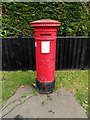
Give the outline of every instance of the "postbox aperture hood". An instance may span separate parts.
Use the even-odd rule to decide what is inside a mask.
[[[38,20],[30,23],[30,26],[33,27],[41,27],[48,26],[52,26],[56,27],[61,26],[61,23],[57,21],[48,19],[44,19],[42,20]]]

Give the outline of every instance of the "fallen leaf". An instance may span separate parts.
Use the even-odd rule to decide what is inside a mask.
[[[87,101],[84,102],[87,103]]]
[[[35,83],[31,83],[31,84],[35,89],[36,85]]]
[[[20,86],[23,88],[24,88],[24,85]]]

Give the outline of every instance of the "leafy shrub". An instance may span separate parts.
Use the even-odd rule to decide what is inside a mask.
[[[44,19],[49,19],[56,20],[61,22],[61,27],[58,28],[57,36],[86,36],[88,35],[89,27],[88,16],[89,18],[89,11],[87,8],[85,3],[79,3],[74,2],[72,3],[66,2],[68,3],[60,2],[16,2],[3,2],[2,5],[2,13],[3,11],[2,18],[2,36],[17,36],[19,31],[21,31],[23,32],[23,36],[34,36],[34,28],[30,27],[30,22],[37,20]]]

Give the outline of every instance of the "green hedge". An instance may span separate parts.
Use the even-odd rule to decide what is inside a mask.
[[[37,20],[44,19],[49,19],[56,20],[61,22],[61,27],[58,28],[57,36],[86,36],[88,35],[89,27],[89,12],[88,8],[87,8],[85,3],[81,3],[77,2],[73,3],[66,2],[68,3],[60,2],[21,2],[17,3],[11,2],[3,2],[2,5],[2,13],[3,11],[2,18],[2,36],[17,36],[19,31],[21,31],[23,32],[23,36],[34,36],[34,28],[30,27],[30,22]]]

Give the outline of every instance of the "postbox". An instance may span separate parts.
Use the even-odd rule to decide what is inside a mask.
[[[36,59],[36,72],[37,76],[36,80],[37,88],[38,88],[40,93],[52,93],[54,89],[55,85],[55,65],[56,49],[56,36],[57,26],[58,28],[61,24],[60,22],[53,20],[49,20],[45,19],[43,20],[39,20],[32,22],[31,22],[30,26],[36,28],[34,29],[35,33],[35,43]]]

